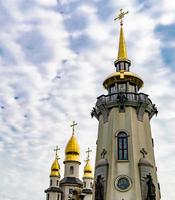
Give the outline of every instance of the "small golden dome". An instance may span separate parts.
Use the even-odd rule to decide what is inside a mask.
[[[76,137],[74,136],[76,135],[72,135],[68,143],[67,144],[65,151],[66,156],[65,161],[76,161],[80,162],[79,161],[80,148]]]
[[[50,176],[60,176],[60,171],[59,173],[60,169],[60,166],[58,162],[58,159],[56,158],[53,163],[51,167],[51,171]]]
[[[92,166],[90,165],[90,161],[88,160],[87,159],[86,164],[84,168],[84,173],[83,178],[93,178],[92,170]]]
[[[132,83],[137,85],[139,88],[143,87],[143,83],[144,84],[141,78],[136,74],[132,72],[120,71],[121,72],[116,72],[111,74],[111,75],[107,77],[103,83],[103,85],[105,88],[106,89],[111,85],[115,83],[123,82],[128,81]]]

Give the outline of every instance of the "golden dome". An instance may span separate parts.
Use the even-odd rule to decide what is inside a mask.
[[[60,167],[60,166],[58,162],[58,159],[56,158],[53,163],[51,167],[51,171],[50,176],[60,176],[60,171],[59,173]]]
[[[92,166],[90,165],[90,161],[88,160],[87,159],[86,164],[84,168],[84,173],[83,178],[93,178],[92,170]]]
[[[137,85],[139,88],[143,87],[143,82],[141,78],[136,74],[132,72],[122,71],[118,72],[116,72],[111,74],[111,75],[107,77],[103,83],[103,85],[106,89],[111,85],[117,82],[117,83],[121,82],[128,81],[132,83]]]
[[[76,137],[74,136],[76,135],[72,135],[68,143],[67,144],[65,151],[66,156],[65,161],[76,161],[80,162],[79,161],[80,148]]]

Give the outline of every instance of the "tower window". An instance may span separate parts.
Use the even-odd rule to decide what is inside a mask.
[[[57,187],[59,183],[59,182],[57,179]]]
[[[126,90],[126,83],[120,83],[119,85],[118,83],[118,88],[119,92],[125,92]]]
[[[84,182],[84,189],[86,186],[86,182]]]
[[[70,166],[70,174],[74,174],[74,167],[72,166]]]
[[[49,200],[49,194],[47,194],[47,200]]]
[[[52,180],[50,180],[50,186],[52,186]]]
[[[128,137],[126,133],[124,132],[120,132],[117,137],[118,151],[118,160],[128,160]]]

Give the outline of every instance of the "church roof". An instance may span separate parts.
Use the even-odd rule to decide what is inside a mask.
[[[75,177],[65,177],[60,181],[60,185],[65,185],[69,184],[74,185],[83,186],[83,182],[79,179]]]
[[[50,176],[58,176],[59,178],[60,175],[60,171],[59,173],[60,167],[60,166],[58,162],[58,160],[56,157],[51,167],[51,171]]]
[[[90,163],[90,160],[88,160],[87,159],[86,164],[84,168],[84,173],[83,178],[93,178],[92,169],[92,167]]]
[[[54,187],[50,187],[44,191],[46,192],[44,193],[51,192],[63,193],[63,192],[60,188]]]
[[[65,152],[66,158],[65,156],[65,161],[76,161],[80,162],[79,161],[80,148],[76,137],[74,134],[73,134],[68,142],[66,147]]]
[[[103,85],[105,88],[109,88],[108,87],[116,82],[122,82],[128,80],[128,81],[137,85],[138,85],[139,88],[143,87],[143,82],[141,78],[136,74],[132,72],[122,71],[118,72],[115,72],[108,76],[103,83]]]

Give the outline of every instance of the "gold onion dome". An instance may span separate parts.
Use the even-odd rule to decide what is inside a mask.
[[[65,150],[65,154],[66,156],[65,161],[77,161],[79,162],[80,149],[77,139],[74,134],[73,134],[68,142]]]
[[[84,168],[84,173],[83,178],[93,178],[92,170],[92,166],[90,164],[90,160],[88,160],[87,159],[86,164]]]
[[[50,176],[58,176],[59,178],[60,174],[60,166],[58,162],[58,160],[56,157],[51,167],[51,171]]]

